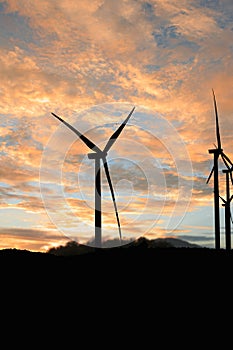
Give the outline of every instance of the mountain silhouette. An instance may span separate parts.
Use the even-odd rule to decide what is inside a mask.
[[[140,248],[140,247],[155,248],[201,248],[201,246],[196,244],[190,243],[184,240],[176,238],[171,237],[165,238],[148,239],[144,237],[141,237],[135,241],[130,244],[129,246],[135,247],[136,246]]]
[[[102,243],[105,251],[109,249],[112,251],[116,249],[127,249],[127,250],[135,248],[141,249],[148,248],[201,248],[201,246],[187,242],[187,241],[176,238],[171,238],[173,237],[166,238],[148,239],[144,237],[141,237],[134,241],[125,241],[123,245],[119,247],[119,240],[108,240]],[[52,254],[59,256],[70,256],[96,252],[97,250],[92,246],[84,245],[79,243],[75,241],[69,241],[63,246],[54,247],[49,249],[47,253]]]

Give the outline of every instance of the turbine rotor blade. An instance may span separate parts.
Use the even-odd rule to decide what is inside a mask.
[[[135,109],[135,107],[133,107],[133,108],[125,120],[120,126],[112,135],[108,141],[103,151],[105,153],[107,153],[114,143],[119,136],[125,126]]]
[[[219,126],[218,115],[217,106],[214,90],[212,89],[214,101],[215,114],[216,122],[216,133],[217,143],[218,149],[221,149],[221,144],[220,133]]]
[[[231,169],[224,156],[223,151],[221,154],[221,157],[224,163],[228,170],[232,170]]]
[[[115,196],[112,183],[108,166],[106,158],[105,157],[101,159],[103,159],[104,167],[106,175],[110,190],[112,197],[113,202],[116,216],[118,226],[120,241],[122,240],[122,237],[120,223],[117,207],[116,203]]]
[[[77,135],[79,136],[79,137],[89,148],[97,153],[99,152],[103,153],[102,152],[98,146],[96,145],[91,141],[84,135],[82,134],[76,129],[71,125],[65,121],[60,117],[55,114],[56,113],[51,113],[53,116],[59,120],[64,124]]]
[[[223,197],[219,196],[219,197],[226,205],[227,202]]]
[[[233,177],[232,173],[233,169],[233,165],[230,159],[222,152],[221,151],[221,156],[224,163],[228,169],[230,174],[230,177],[232,185],[233,185]],[[231,166],[229,166],[229,164],[227,164],[230,163]],[[228,161],[228,163],[226,162]]]
[[[233,179],[232,170],[231,168],[230,176],[232,185],[233,185]]]
[[[222,158],[226,158],[225,159],[231,166],[233,166],[233,164],[229,157],[223,152],[221,152]]]
[[[206,182],[208,184],[212,175],[214,171],[214,165],[213,167]]]
[[[233,221],[231,211],[230,213],[230,218],[233,225]]]

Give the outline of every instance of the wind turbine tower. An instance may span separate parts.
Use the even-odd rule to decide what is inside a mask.
[[[225,207],[225,244],[226,250],[231,250],[231,224],[232,220],[231,211],[231,202],[233,198],[233,194],[231,197],[230,192],[230,176],[232,181],[232,176],[231,178],[233,167],[229,170],[230,169],[224,169],[222,172],[226,174],[226,199],[219,197],[221,198],[223,202],[222,206]]]
[[[230,160],[223,151],[221,143],[218,115],[217,106],[215,95],[213,90],[212,89],[213,94],[214,104],[215,113],[216,131],[217,145],[214,149],[210,149],[208,150],[210,154],[213,154],[214,158],[214,163],[212,169],[206,182],[208,184],[213,173],[214,175],[214,215],[215,237],[215,247],[216,249],[220,249],[220,225],[219,204],[219,175],[218,162],[220,154],[225,165],[229,170],[230,168],[231,161]]]
[[[87,147],[94,152],[88,154],[88,158],[95,160],[95,247],[102,247],[102,219],[101,196],[101,159],[103,163],[106,176],[110,190],[112,198],[119,231],[120,243],[122,242],[122,238],[120,222],[116,202],[114,191],[111,179],[108,165],[107,160],[107,154],[110,149],[113,145],[127,123],[134,111],[135,107],[133,108],[127,117],[124,121],[112,135],[109,139],[104,149],[102,150],[95,144],[90,140],[83,134],[82,134],[75,128],[60,117],[53,113],[51,113],[52,115],[64,124],[71,130],[85,143]]]

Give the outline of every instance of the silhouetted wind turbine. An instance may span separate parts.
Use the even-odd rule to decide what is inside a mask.
[[[226,174],[226,199],[225,199],[220,196],[223,202],[222,206],[225,207],[225,240],[226,250],[231,250],[231,224],[232,220],[231,211],[231,202],[233,198],[233,194],[231,197],[230,192],[230,176],[232,173],[232,167],[230,170],[228,169],[223,170],[222,172]]]
[[[101,203],[101,183],[100,160],[102,159],[105,171],[106,176],[109,186],[114,206],[118,227],[119,232],[120,242],[122,241],[121,227],[116,203],[115,196],[108,166],[106,156],[107,158],[107,153],[113,145],[116,140],[119,136],[134,111],[135,107],[133,108],[127,117],[124,121],[119,127],[112,135],[109,139],[103,151],[96,145],[91,141],[84,135],[79,132],[79,131],[54,113],[50,113],[64,124],[78,136],[90,149],[94,151],[93,153],[89,153],[88,156],[89,159],[95,159],[95,247],[102,247],[102,231],[101,233],[102,226]]]
[[[224,153],[222,148],[220,134],[218,116],[217,105],[214,90],[212,90],[213,94],[215,113],[216,125],[216,129],[217,147],[216,145],[214,149],[209,149],[209,153],[214,155],[214,164],[208,178],[206,183],[208,184],[213,173],[214,175],[214,200],[215,232],[215,247],[216,249],[220,249],[220,229],[219,208],[219,189],[218,168],[218,159],[220,155],[224,163],[229,170],[230,170],[230,168],[229,163],[231,166],[233,165],[229,158]]]

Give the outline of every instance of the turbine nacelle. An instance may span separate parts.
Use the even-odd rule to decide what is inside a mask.
[[[211,154],[215,154],[214,153],[220,154],[219,155],[223,153],[223,149],[221,148],[222,149],[216,148],[214,149],[210,149],[207,151]]]
[[[105,159],[107,155],[107,152],[102,151],[100,152],[99,150],[98,152],[88,153],[88,155],[87,155],[89,159]]]
[[[223,169],[222,172],[226,174],[228,173],[229,174],[233,171],[233,167],[232,167],[228,169]]]

